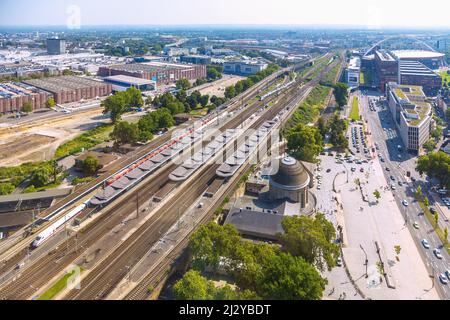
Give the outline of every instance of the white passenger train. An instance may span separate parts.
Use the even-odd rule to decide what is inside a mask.
[[[62,226],[77,215],[86,208],[89,204],[89,200],[76,207],[70,211],[51,225],[37,235],[37,236],[30,246],[31,249],[34,249],[41,245],[44,242],[54,235],[55,235],[58,230]]]

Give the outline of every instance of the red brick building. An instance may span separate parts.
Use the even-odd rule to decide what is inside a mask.
[[[23,106],[27,102],[31,102],[32,107],[33,111],[44,107],[47,100],[52,95],[48,92],[44,91],[32,86],[21,83],[11,82],[7,82],[5,83],[0,83],[0,113],[6,113],[18,111],[21,111]]]
[[[161,62],[151,62],[149,63],[137,63],[99,67],[98,75],[104,77],[119,75],[124,75],[156,81],[157,85],[166,84],[171,84],[181,79],[195,80],[199,78],[206,78],[206,65],[176,64]]]

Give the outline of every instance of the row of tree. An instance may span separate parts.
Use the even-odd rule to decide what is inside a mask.
[[[305,217],[286,217],[282,222],[284,233],[278,235],[281,247],[264,243],[254,243],[243,240],[234,226],[230,225],[221,226],[213,222],[200,228],[190,239],[189,248],[192,258],[192,264],[194,271],[189,272],[179,281],[174,285],[174,293],[178,299],[245,299],[303,299],[312,300],[321,299],[327,280],[322,278],[317,270],[332,269],[339,254],[339,247],[333,243],[336,235],[333,225],[327,221],[323,214],[318,214],[315,218]],[[235,282],[238,288],[234,292],[229,288],[218,290],[212,287],[208,280],[201,275],[208,271],[215,273],[220,270],[226,272]]]
[[[229,99],[233,98],[241,93],[245,91],[256,83],[262,80],[277,71],[280,68],[275,64],[270,64],[266,69],[259,72],[251,76],[246,79],[239,81],[234,85],[227,87],[225,91],[225,97]]]

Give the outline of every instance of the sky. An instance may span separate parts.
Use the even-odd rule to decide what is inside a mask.
[[[106,25],[227,25],[332,25],[359,26],[370,28],[397,27],[422,27],[433,28],[450,27],[450,1],[445,0],[299,0],[0,0],[0,26],[48,26],[53,25],[77,28],[85,26]]]

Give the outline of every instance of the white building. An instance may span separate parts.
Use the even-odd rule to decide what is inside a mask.
[[[359,87],[360,83],[361,62],[361,59],[358,57],[352,57],[349,62],[347,68],[346,72],[347,76],[347,82],[350,88],[355,88]]]
[[[426,101],[426,97],[423,92],[422,87],[418,86],[401,85],[391,82],[387,84],[386,93],[387,99],[391,113],[399,130],[403,142],[408,150],[420,153],[422,147],[430,138],[432,119],[432,109],[430,104]]]

